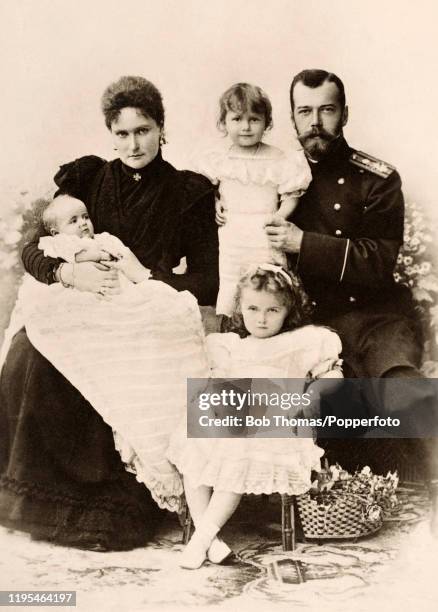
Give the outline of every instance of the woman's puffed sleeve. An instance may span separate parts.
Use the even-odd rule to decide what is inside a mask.
[[[85,156],[66,164],[62,165],[54,177],[54,182],[59,187],[55,195],[63,193],[71,195],[82,200],[86,199],[86,195],[90,184],[96,173],[105,165],[106,161],[99,157],[95,156]]]
[[[305,193],[312,179],[311,171],[303,150],[297,150],[288,153],[280,162],[282,167],[281,176],[278,188],[278,192],[282,200],[288,196],[299,197]]]

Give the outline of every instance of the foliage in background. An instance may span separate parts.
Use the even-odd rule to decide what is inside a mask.
[[[399,254],[394,275],[396,282],[403,284],[411,289],[416,303],[416,309],[422,324],[426,340],[426,358],[438,358],[437,351],[438,319],[438,279],[436,263],[436,255],[433,250],[435,245],[434,233],[421,207],[415,203],[409,203],[405,209],[404,242]]]
[[[4,194],[4,198],[7,202],[5,209],[0,215],[0,277],[1,281],[0,290],[0,346],[2,342],[3,330],[7,327],[10,313],[15,302],[18,288],[23,272],[20,255],[23,244],[28,232],[34,225],[33,205],[36,201],[34,195],[27,191],[22,191],[17,194],[13,193]],[[40,191],[48,195],[47,188]]]
[[[22,191],[18,195],[9,205],[7,210],[0,215],[0,272],[15,272],[19,277],[23,270],[20,255],[24,240],[29,236],[33,228],[37,226],[35,212],[38,208],[40,203],[47,200],[49,196],[47,193],[41,198],[36,198],[27,191]]]

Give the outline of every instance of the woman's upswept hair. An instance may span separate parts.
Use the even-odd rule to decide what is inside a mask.
[[[135,76],[123,76],[115,82],[109,85],[104,92],[101,101],[101,107],[104,115],[106,127],[110,129],[113,122],[117,120],[123,108],[130,107],[138,109],[143,115],[152,118],[161,129],[164,125],[165,113],[161,94],[155,85],[143,77]]]
[[[233,85],[223,93],[219,101],[219,116],[217,124],[219,129],[223,130],[224,125],[227,112],[231,111],[236,113],[251,112],[264,115],[265,121],[265,129],[269,129],[273,127],[272,112],[272,105],[267,95],[260,87],[245,83],[238,83]]]
[[[259,291],[267,291],[277,296],[289,310],[280,333],[290,331],[311,323],[310,317],[312,309],[310,302],[299,277],[281,267],[270,264],[253,265],[242,275],[237,286],[235,300],[231,322],[231,329],[242,337],[247,336],[248,332],[245,328],[241,311],[241,297],[244,289],[249,288]]]

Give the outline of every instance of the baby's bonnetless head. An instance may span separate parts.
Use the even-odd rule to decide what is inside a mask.
[[[267,338],[283,332],[290,331],[309,323],[311,309],[308,297],[299,278],[280,267],[272,264],[267,263],[253,266],[247,270],[238,283],[232,320],[234,328],[242,335],[248,334],[258,338]]]
[[[75,235],[79,237],[94,237],[94,229],[85,205],[82,201],[67,194],[63,194],[54,198],[45,208],[42,214],[42,219],[45,230],[51,235],[62,234]]]

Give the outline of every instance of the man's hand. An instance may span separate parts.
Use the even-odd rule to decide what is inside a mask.
[[[62,279],[67,283],[71,285],[79,291],[87,291],[98,294],[107,295],[111,295],[120,293],[120,286],[117,271],[110,269],[105,265],[96,262],[84,262],[77,264],[64,264],[62,268]]]
[[[271,219],[265,224],[265,230],[272,247],[288,253],[297,253],[300,251],[303,235],[303,231],[298,228],[295,224],[288,222],[279,215],[273,215]]]
[[[222,204],[220,200],[216,200],[215,208],[216,212],[215,219],[217,225],[221,226],[225,225],[227,218],[227,207],[223,204]]]

